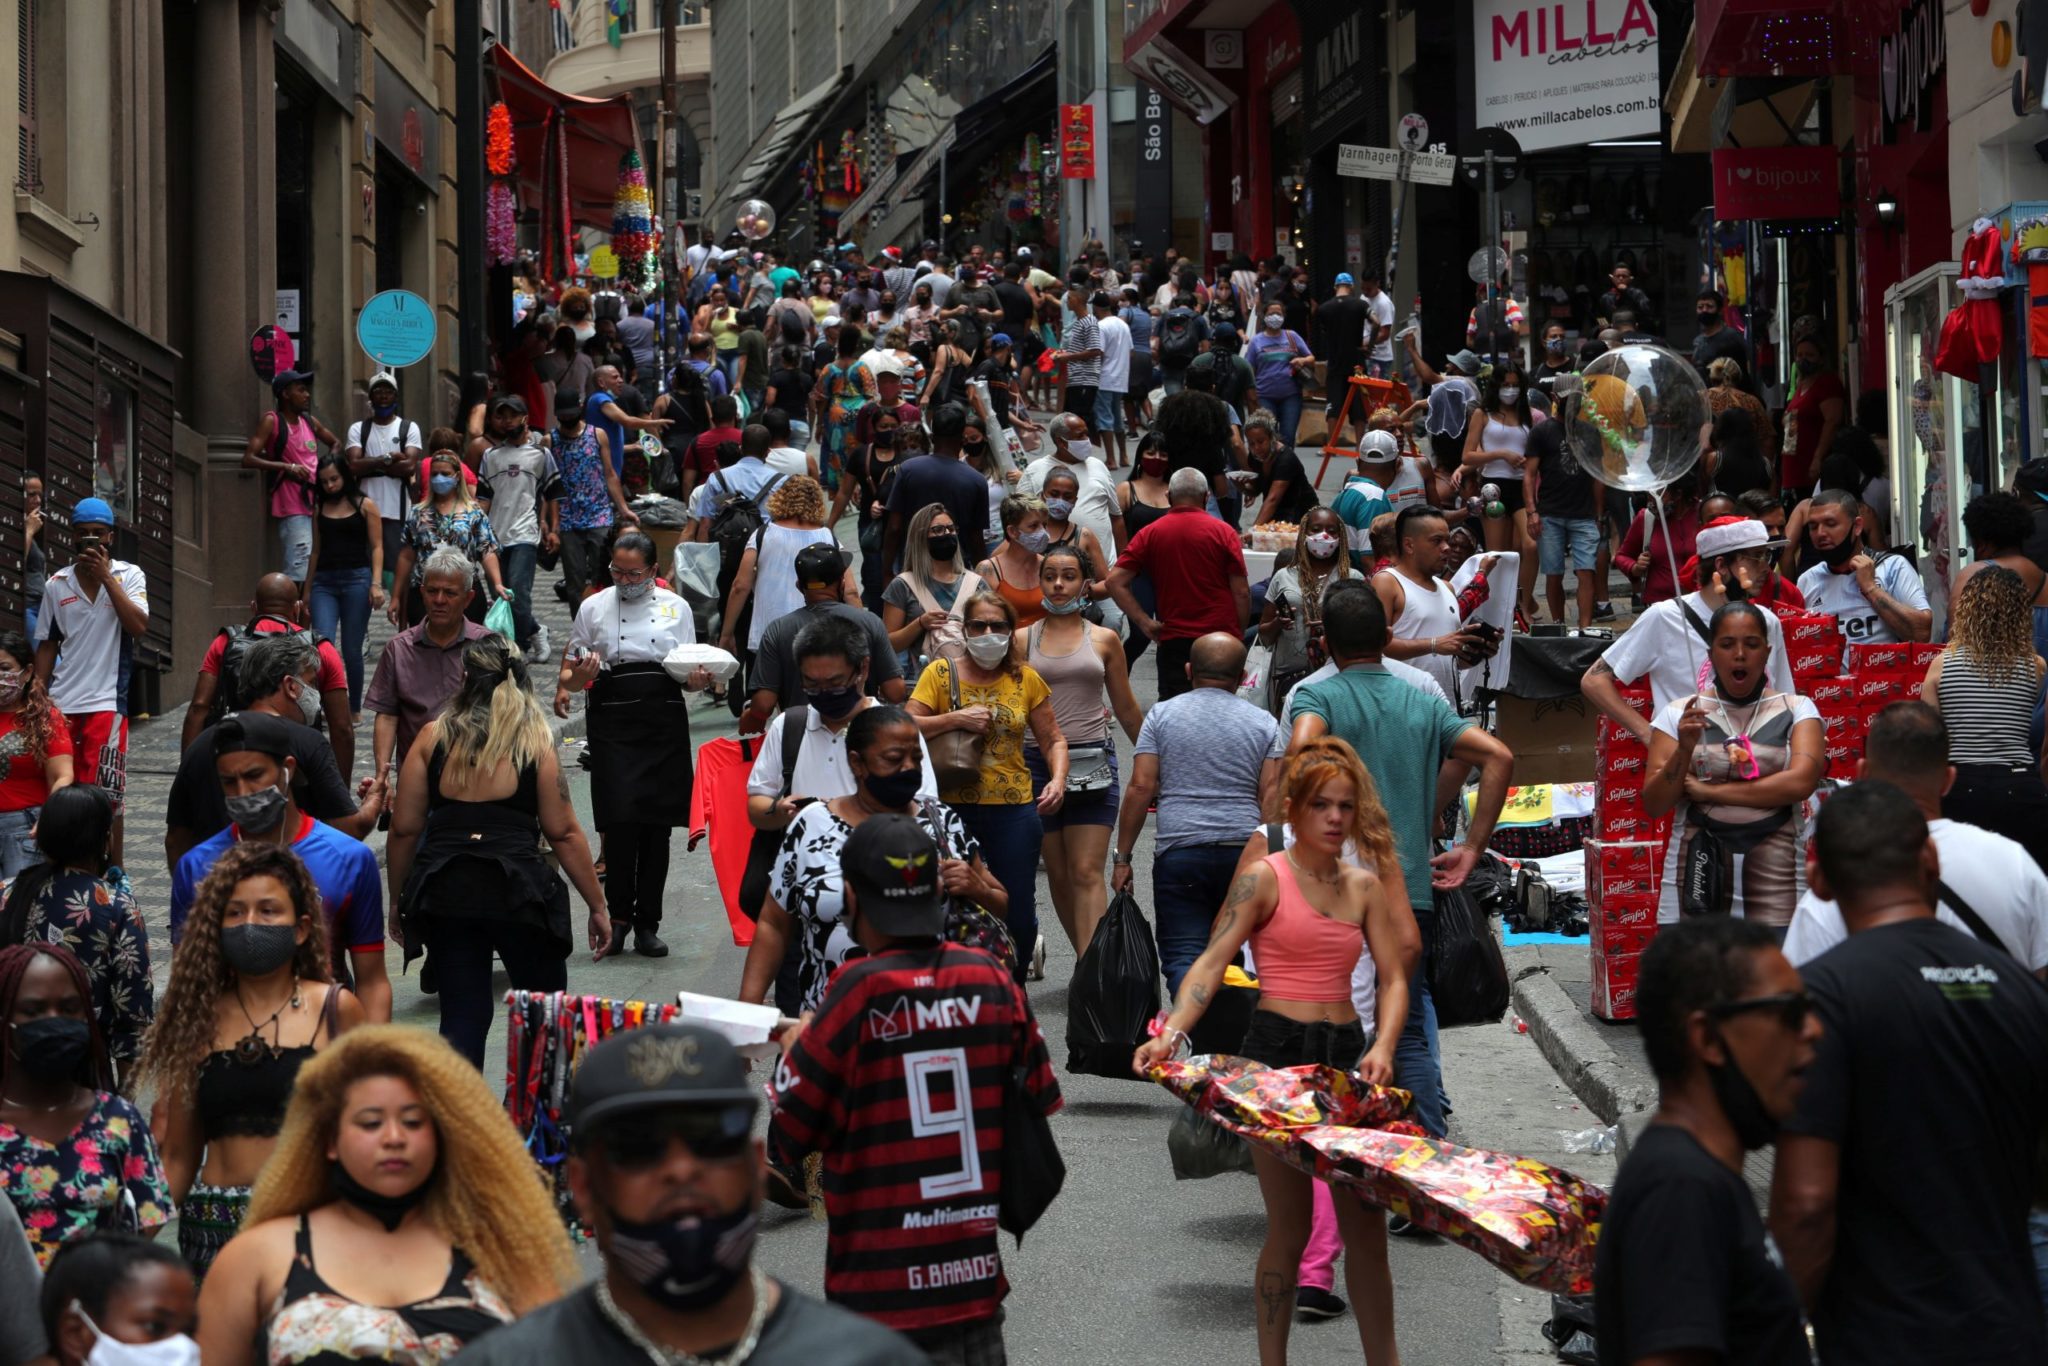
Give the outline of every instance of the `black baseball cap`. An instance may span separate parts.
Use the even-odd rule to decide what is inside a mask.
[[[293,756],[294,750],[289,724],[281,718],[253,711],[245,711],[219,721],[214,731],[214,751],[216,759],[231,753],[244,752],[262,753],[280,760]]]
[[[799,550],[794,560],[795,581],[799,584],[836,583],[844,574],[847,564],[846,556],[835,546],[821,543],[812,543]]]
[[[490,412],[495,413],[509,408],[524,416],[529,412],[525,399],[518,394],[506,393],[497,396],[491,401]]]
[[[692,1024],[650,1025],[616,1034],[593,1049],[577,1071],[564,1117],[580,1144],[606,1122],[651,1109],[694,1107],[732,1110],[749,1127],[761,1093],[748,1083],[746,1068],[733,1044],[718,1031]]]
[[[939,884],[939,852],[933,840],[913,817],[894,813],[869,816],[848,836],[841,853],[842,880],[857,894],[859,911],[881,934],[899,938],[937,937],[944,932],[944,913]]]
[[[292,369],[280,372],[272,378],[271,383],[274,393],[281,394],[284,389],[295,383],[308,382],[313,378],[313,371],[310,367],[305,369]]]

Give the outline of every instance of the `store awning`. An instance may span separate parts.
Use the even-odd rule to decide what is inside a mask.
[[[550,112],[560,116],[568,139],[566,156],[571,215],[578,224],[610,228],[620,156],[639,147],[637,126],[629,95],[594,100],[555,90],[501,45],[491,48],[499,98],[507,105],[512,117],[518,187],[522,203],[533,205],[541,203],[545,140]]]
[[[782,110],[755,141],[730,186],[722,190],[705,221],[723,220],[729,207],[760,192],[774,180],[791,154],[803,145],[809,132],[832,100],[847,83],[848,73],[843,69],[811,88]]]
[[[963,109],[954,123],[959,133],[949,154],[960,164],[966,164],[981,145],[1009,131],[1021,121],[1046,119],[1053,113],[1056,79],[1056,51],[1049,46],[1031,64],[995,91]]]

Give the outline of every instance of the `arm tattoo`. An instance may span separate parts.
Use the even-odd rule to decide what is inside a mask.
[[[1212,927],[1212,933],[1208,942],[1211,946],[1223,939],[1233,928],[1237,918],[1237,912],[1228,905],[1218,915]]]
[[[1206,1008],[1210,998],[1210,993],[1207,987],[1199,983],[1189,983],[1187,994],[1196,1005]]]
[[[570,788],[565,771],[558,764],[556,786],[559,797],[566,803],[571,800]]]
[[[1256,872],[1248,871],[1235,879],[1226,898],[1225,909],[1232,908],[1250,900],[1257,891],[1258,883]]]

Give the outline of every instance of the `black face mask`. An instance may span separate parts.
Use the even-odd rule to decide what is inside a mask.
[[[1760,1097],[1729,1051],[1724,1037],[1723,1048],[1728,1054],[1728,1062],[1707,1066],[1708,1076],[1718,1102],[1745,1150],[1756,1150],[1773,1142],[1779,1131],[1779,1121],[1769,1113]]]
[[[338,1159],[330,1160],[331,1179],[336,1193],[344,1200],[372,1216],[389,1232],[395,1231],[406,1215],[425,1199],[433,1183],[433,1173],[411,1190],[397,1195],[388,1195],[366,1188],[352,1176]]]
[[[90,1046],[90,1025],[84,1019],[56,1016],[44,1016],[13,1024],[13,1051],[22,1068],[29,1076],[46,1083],[63,1082],[75,1075]]]
[[[829,720],[836,720],[853,712],[860,704],[863,694],[861,685],[856,683],[847,687],[823,691],[806,690],[805,697],[808,705],[821,716]]]
[[[926,547],[934,561],[949,562],[957,555],[958,539],[956,535],[934,536],[927,537]]]
[[[888,775],[871,773],[863,780],[866,790],[878,805],[891,810],[900,810],[908,806],[915,798],[922,781],[922,766],[913,766],[900,772]]]
[[[747,1204],[725,1215],[683,1216],[641,1223],[627,1220],[608,1210],[613,1232],[605,1255],[652,1299],[673,1312],[688,1313],[719,1302],[745,1274],[757,1236],[758,1213]]]
[[[1859,553],[1859,546],[1852,535],[1832,548],[1815,547],[1822,559],[1831,569],[1840,570]]]
[[[963,448],[964,454],[971,458],[979,459],[986,455],[987,449],[987,442],[979,443],[964,443]]]

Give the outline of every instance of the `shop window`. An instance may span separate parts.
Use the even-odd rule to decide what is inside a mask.
[[[102,374],[96,386],[94,441],[94,493],[112,506],[118,526],[133,526],[135,519],[136,467],[135,460],[135,394],[132,389]]]

